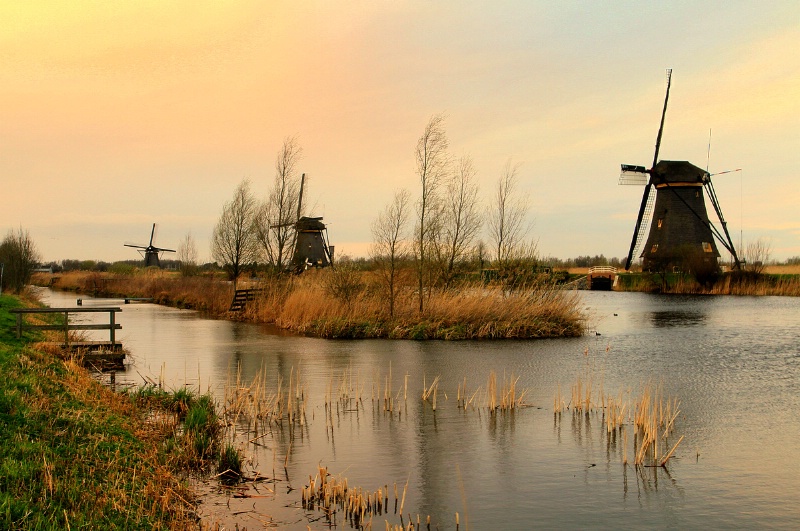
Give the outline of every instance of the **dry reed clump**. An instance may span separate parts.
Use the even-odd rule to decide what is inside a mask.
[[[715,284],[710,293],[747,296],[800,296],[800,275],[767,275],[749,274],[745,273],[736,274],[728,274]]]
[[[469,390],[467,384],[466,377],[457,386],[457,408],[462,409],[478,409],[477,404],[483,403],[491,415],[499,412],[510,412],[532,405],[524,401],[528,390],[518,388],[519,376],[515,376],[513,372],[509,375],[504,374],[498,391],[498,381],[496,372],[492,370],[488,375],[485,389],[480,386],[474,390]]]
[[[629,391],[625,393],[620,392],[617,396],[604,394],[601,375],[599,379],[595,375],[597,369],[587,347],[584,353],[586,365],[583,375],[578,376],[571,388],[571,397],[569,403],[565,403],[560,384],[554,398],[554,418],[556,423],[560,422],[563,411],[572,410],[573,425],[577,425],[577,418],[589,419],[590,414],[602,414],[602,425],[610,448],[617,447],[618,440],[622,438],[622,463],[628,465],[628,432],[632,429],[633,441],[633,464],[637,466],[665,466],[683,440],[683,435],[673,445],[671,442],[676,420],[680,412],[677,398],[666,397],[661,387],[655,387],[651,384],[644,385],[639,396],[634,398]],[[595,390],[594,383],[599,380],[599,389]]]
[[[318,510],[323,512],[328,526],[337,527],[337,514],[342,513],[345,521],[354,529],[372,529],[374,516],[389,515],[391,511],[400,518],[400,527],[385,520],[387,529],[420,529],[421,517],[417,514],[415,528],[413,524],[412,515],[408,513],[408,524],[404,519],[405,501],[409,483],[407,479],[400,497],[396,481],[393,487],[393,511],[390,507],[390,491],[388,482],[374,490],[349,486],[347,477],[331,475],[326,468],[320,464],[314,476],[309,475],[308,484],[303,486],[301,492],[302,507],[307,511]],[[426,530],[431,528],[431,516],[426,515]]]
[[[215,315],[221,315],[228,311],[234,290],[231,285],[206,276],[184,277],[172,272],[149,268],[137,271],[131,274],[121,274],[74,271],[50,275],[39,274],[33,281],[38,285],[51,285],[56,289],[84,293],[103,298],[146,298],[158,303],[183,308],[197,309]]]
[[[379,337],[414,339],[500,339],[576,336],[583,332],[583,317],[579,309],[577,294],[538,286],[508,293],[501,289],[477,285],[463,287],[459,290],[437,291],[430,294],[425,312],[421,317],[414,297],[399,297],[395,304],[395,315],[390,319],[385,313],[385,301],[367,289],[345,305],[328,294],[323,287],[306,283],[296,289],[286,300],[276,320],[278,326],[302,333],[332,338],[341,337],[356,338]]]
[[[228,436],[230,441],[236,440],[238,431],[242,431],[248,444],[260,447],[263,438],[273,433],[273,429],[281,430],[287,427],[290,441],[294,438],[296,428],[301,428],[307,424],[306,413],[307,392],[299,371],[292,367],[287,387],[282,377],[278,377],[273,390],[268,387],[266,371],[262,368],[250,383],[246,383],[241,380],[241,371],[237,369],[235,382],[228,381],[225,387],[222,416],[229,429]]]
[[[650,383],[644,387],[640,398],[635,405],[634,426],[635,430],[634,435],[634,464],[638,466],[665,466],[684,438],[682,435],[669,451],[665,451],[669,446],[669,437],[674,428],[674,422],[680,412],[677,399],[665,398],[660,388],[653,389]]]

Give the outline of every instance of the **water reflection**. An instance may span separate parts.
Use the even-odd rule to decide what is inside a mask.
[[[650,313],[650,319],[655,327],[678,327],[695,326],[704,324],[708,317],[705,313],[695,310],[665,310],[663,311],[655,311]]]

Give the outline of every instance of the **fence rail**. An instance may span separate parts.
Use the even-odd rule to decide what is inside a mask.
[[[115,313],[123,311],[117,307],[98,307],[96,308],[20,308],[10,309],[11,313],[16,314],[16,328],[17,338],[21,338],[23,329],[54,330],[64,330],[64,343],[68,348],[70,344],[69,332],[77,330],[109,330],[111,350],[115,350],[122,347],[116,340],[115,331],[123,328],[116,322]],[[110,322],[102,324],[71,324],[69,320],[70,314],[79,314],[82,313],[108,313]],[[64,324],[30,324],[24,322],[23,316],[32,314],[64,314]]]

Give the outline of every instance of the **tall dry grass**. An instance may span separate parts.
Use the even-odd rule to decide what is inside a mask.
[[[195,309],[215,315],[222,315],[228,310],[233,294],[232,284],[205,276],[185,277],[173,272],[151,269],[146,269],[131,275],[77,271],[62,273],[53,275],[40,273],[34,275],[32,282],[37,285],[50,286],[56,289],[89,294],[97,297],[116,298],[142,298],[151,299],[156,303],[183,308]]]
[[[538,286],[507,292],[498,287],[488,287],[477,284],[463,285],[458,290],[434,291],[428,294],[425,313],[419,314],[415,295],[410,289],[402,291],[395,302],[394,317],[389,317],[386,302],[379,292],[367,286],[346,304],[332,296],[321,284],[302,279],[286,298],[275,320],[278,326],[299,332],[325,337],[377,337],[423,339],[487,339],[577,336],[583,332],[583,320],[576,293],[556,290],[546,286]]]
[[[158,303],[201,310],[215,316],[272,324],[297,333],[332,338],[486,339],[580,336],[585,327],[577,293],[557,289],[545,284],[534,284],[510,291],[492,285],[463,284],[456,289],[434,290],[427,293],[425,313],[419,314],[417,294],[411,286],[401,286],[396,297],[394,315],[390,317],[386,298],[376,277],[368,272],[350,280],[346,290],[332,288],[337,272],[332,270],[310,271],[300,276],[277,278],[246,284],[262,290],[257,300],[251,301],[243,312],[228,314],[234,290],[230,283],[207,277],[182,277],[174,273],[148,270],[134,275],[116,275],[80,272],[59,275],[54,287],[88,293],[103,297],[136,297],[151,298]],[[48,285],[48,278],[37,278],[38,283]]]
[[[711,286],[704,286],[690,276],[670,278],[666,289],[667,293],[680,294],[742,295],[747,296],[800,296],[800,276],[789,266],[784,266],[782,270],[773,265],[773,269],[781,272],[761,274],[746,271],[736,272],[731,272],[721,275],[717,281]],[[642,274],[632,279],[624,289],[628,291],[659,291],[663,287],[657,275]]]

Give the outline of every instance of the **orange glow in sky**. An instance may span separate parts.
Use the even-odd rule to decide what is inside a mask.
[[[473,157],[485,204],[507,159],[520,163],[521,186],[531,199],[530,220],[542,254],[566,258],[586,254],[625,255],[642,192],[616,185],[620,163],[649,164],[663,101],[665,67],[675,69],[661,156],[706,165],[709,129],[713,131],[709,167],[712,172],[743,167],[743,171],[715,182],[731,230],[745,239],[768,238],[777,259],[800,255],[800,191],[797,175],[800,159],[800,3],[771,1],[768,8],[752,2],[700,2],[665,5],[520,2],[120,1],[73,1],[3,2],[0,7],[0,230],[27,227],[45,259],[136,259],[122,242],[144,239],[152,222],[160,223],[159,244],[174,247],[189,230],[197,239],[202,260],[208,258],[208,238],[222,206],[243,178],[251,179],[255,193],[265,195],[273,177],[275,156],[285,136],[296,135],[304,153],[301,169],[309,175],[308,202],[314,214],[324,216],[338,254],[364,255],[370,240],[370,224],[398,188],[417,189],[412,150],[430,115],[444,112],[452,155]]]

